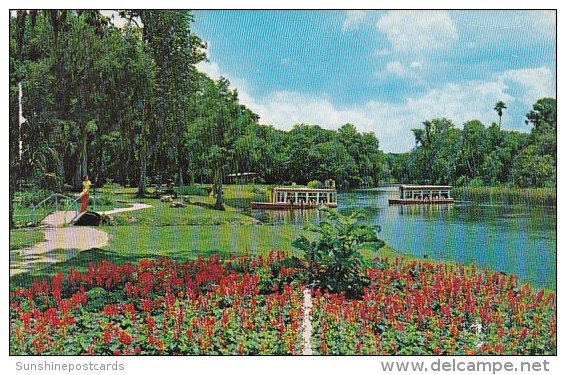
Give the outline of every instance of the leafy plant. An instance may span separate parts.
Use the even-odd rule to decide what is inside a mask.
[[[324,187],[323,183],[317,180],[313,180],[308,182],[307,187],[313,189],[320,188]]]
[[[179,195],[191,195],[202,196],[206,197],[210,195],[211,189],[212,191],[211,187],[200,186],[190,185],[186,185],[184,186],[180,186],[175,188],[175,189]]]
[[[308,225],[305,229],[317,234],[313,241],[302,235],[293,242],[293,246],[304,252],[304,258],[308,266],[309,281],[312,286],[339,293],[343,292],[350,297],[359,297],[363,293],[363,289],[369,282],[366,273],[366,269],[371,266],[370,261],[364,258],[360,252],[362,247],[372,247],[375,251],[384,246],[384,242],[378,238],[376,234],[381,228],[358,222],[363,216],[360,212],[355,212],[348,216],[341,214],[337,211],[329,208],[320,208],[329,215],[317,225]]]

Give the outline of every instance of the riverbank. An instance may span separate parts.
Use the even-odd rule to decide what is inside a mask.
[[[495,187],[458,187],[454,188],[452,194],[455,199],[463,201],[485,202],[507,204],[526,204],[552,206],[556,206],[557,201],[556,192],[556,188],[525,188],[523,189],[499,186]]]
[[[386,197],[393,192],[376,190],[364,192],[341,194],[339,209],[343,214],[360,209],[365,213],[368,223],[381,226],[382,230],[379,235],[390,246],[376,254],[364,254],[370,258],[381,256],[392,258],[402,256],[408,259],[426,259],[433,262],[459,263],[511,274],[518,274],[522,281],[530,282],[533,286],[556,290],[555,278],[556,232],[549,231],[556,215],[544,207],[534,205],[529,209],[497,203],[482,205],[456,204],[452,207],[440,209],[425,207],[389,207]],[[107,224],[99,227],[109,235],[109,244],[91,251],[100,257],[86,257],[87,261],[117,258],[117,262],[135,261],[144,257],[168,257],[181,260],[216,254],[223,256],[245,253],[264,254],[272,249],[286,251],[298,255],[291,242],[303,232],[303,227],[310,222],[318,222],[322,217],[317,210],[301,210],[267,213],[271,215],[280,214],[277,218],[262,217],[245,210],[247,202],[265,197],[268,185],[225,185],[226,211],[213,210],[214,197],[205,195],[189,195],[186,207],[172,208],[169,203],[154,199],[136,200],[151,204],[153,208],[116,214]],[[31,243],[42,237],[35,230],[14,232],[10,239],[10,246],[16,248],[22,243]],[[104,192],[107,196],[116,195],[120,200],[134,201],[136,191],[120,189]],[[77,264],[83,266],[82,259],[76,259]],[[67,256],[60,249],[62,259]]]

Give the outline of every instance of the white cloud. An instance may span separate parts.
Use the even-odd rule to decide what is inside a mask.
[[[220,70],[218,64],[214,62],[210,62],[202,61],[197,64],[196,67],[201,72],[206,74],[211,78],[215,80],[219,79],[221,75]]]
[[[389,49],[385,48],[381,49],[379,49],[375,51],[374,50],[373,56],[377,57],[382,56],[386,56],[391,54],[391,51]]]
[[[251,94],[250,86],[244,78],[226,76],[216,63],[201,63],[198,68],[216,78],[221,75],[226,77],[238,91],[241,103],[245,105],[260,116],[260,123],[273,125],[280,129],[288,130],[297,123],[317,124],[325,128],[335,129],[347,123],[354,123],[361,132],[373,131],[380,142],[380,147],[386,152],[405,152],[414,147],[414,139],[411,129],[421,126],[422,122],[433,118],[444,117],[450,119],[460,128],[464,122],[474,119],[482,121],[486,126],[497,120],[497,116],[492,106],[499,100],[506,102],[508,109],[506,113],[503,126],[508,129],[523,125],[522,117],[534,102],[542,96],[555,96],[553,89],[553,73],[547,68],[512,70],[506,71],[494,76],[492,80],[484,81],[468,81],[456,83],[447,83],[440,87],[406,98],[401,101],[392,103],[370,99],[366,102],[346,107],[340,107],[333,103],[329,95],[310,95],[289,91],[280,91],[259,97]],[[419,69],[422,63],[416,60],[408,66],[396,61],[389,64],[386,69],[390,74],[408,74],[416,77],[414,70]],[[523,132],[528,129],[520,128]]]
[[[533,29],[538,31],[542,33],[545,37],[556,38],[556,17],[557,15],[556,10],[543,10],[533,13]]]
[[[517,85],[516,90],[522,94],[517,98],[524,104],[530,106],[542,97],[556,97],[554,76],[551,70],[545,67],[541,67],[539,68],[528,69],[510,70],[506,71],[501,75],[500,79],[510,85]]]
[[[458,39],[458,32],[447,12],[441,11],[390,11],[379,19],[377,23],[377,29],[385,35],[393,47],[394,51],[402,53],[427,53],[442,49],[451,45]]]
[[[344,21],[343,20],[342,28],[343,30],[347,30],[355,28],[364,20],[367,14],[367,11],[361,10],[347,10],[346,13],[346,17]]]
[[[376,71],[374,75],[380,80],[386,79],[391,76],[395,76],[399,78],[408,79],[415,81],[415,82],[420,81],[418,75],[416,71],[422,69],[423,65],[421,61],[414,61],[407,65],[399,61],[393,61],[386,64],[384,71]]]
[[[395,103],[390,103],[371,99],[365,103],[340,109],[326,96],[310,96],[295,92],[277,92],[257,100],[240,91],[240,98],[245,105],[261,116],[261,123],[273,125],[281,129],[288,130],[296,123],[317,124],[325,128],[335,129],[347,123],[354,123],[359,131],[375,133],[383,150],[387,152],[406,152],[414,146],[414,139],[410,130],[420,126],[423,121],[443,117],[451,119],[457,127],[462,127],[464,122],[474,119],[479,119],[487,126],[498,119],[493,109],[493,104],[500,100],[504,101],[509,108],[515,107],[525,108],[523,104],[518,105],[517,99],[508,93],[508,87],[502,78],[491,81],[469,81],[461,83],[448,83],[441,87]],[[509,110],[505,115],[504,127],[508,124],[517,124],[522,125],[522,121]]]
[[[392,74],[397,76],[403,78],[407,76],[408,72],[406,68],[403,64],[398,61],[393,61],[395,62],[389,62],[386,66],[386,70],[385,68],[386,73]]]

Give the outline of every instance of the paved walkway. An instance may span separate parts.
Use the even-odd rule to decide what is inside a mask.
[[[94,227],[82,226],[73,226],[65,227],[76,215],[76,211],[58,211],[49,215],[42,221],[42,225],[46,225],[45,236],[45,241],[28,248],[12,251],[10,259],[10,276],[30,271],[35,268],[40,268],[55,263],[61,262],[73,257],[79,252],[93,248],[99,248],[107,245],[109,240],[108,233]],[[123,212],[138,210],[153,207],[147,204],[135,203],[131,207],[114,209],[114,210],[98,212],[99,214],[108,215]]]
[[[302,328],[303,326],[303,348],[302,355],[313,355],[313,352],[311,346],[312,324],[311,321],[312,299],[310,290],[307,287],[303,292],[303,306],[304,312]]]
[[[133,202],[132,207],[121,208],[117,208],[109,211],[102,211],[98,212],[99,214],[104,215],[110,215],[112,214],[124,212],[138,210],[152,207],[153,206],[141,203],[134,203]]]

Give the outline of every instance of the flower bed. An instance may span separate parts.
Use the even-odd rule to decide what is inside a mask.
[[[10,354],[146,354],[302,354],[302,292],[306,283],[298,259],[286,260],[281,252],[265,257],[241,257],[223,261],[216,256],[180,264],[166,259],[140,261],[136,264],[117,265],[110,262],[91,264],[85,273],[70,269],[66,276],[59,274],[49,280],[34,283],[31,288],[13,290],[10,296]],[[368,270],[369,284],[360,300],[348,299],[342,294],[314,291],[313,296],[311,346],[316,354],[397,354],[418,355],[459,354],[556,355],[556,294],[546,291],[534,292],[528,284],[520,285],[516,277],[457,265],[414,261],[378,259],[376,267]]]
[[[301,354],[302,289],[293,284],[279,284],[275,282],[294,271],[282,268],[277,279],[272,278],[270,266],[283,258],[281,253],[272,253],[269,258],[235,258],[223,263],[217,256],[181,264],[165,259],[155,260],[142,260],[136,265],[131,264],[117,265],[109,262],[93,263],[85,273],[70,269],[66,277],[60,273],[51,279],[35,283],[28,289],[18,289],[11,293],[10,326],[10,354],[147,354]]]
[[[390,263],[382,258],[379,267],[370,270],[371,285],[366,289],[362,300],[347,300],[343,295],[315,292],[313,300],[313,332],[312,345],[316,354],[378,354],[435,355],[445,354],[552,355],[556,355],[556,294],[542,291],[534,293],[529,285],[519,285],[516,277],[469,267],[416,261],[408,262],[398,259]]]

